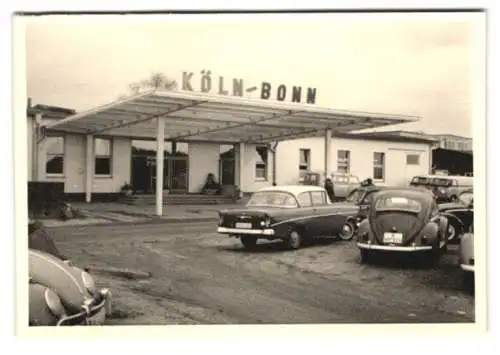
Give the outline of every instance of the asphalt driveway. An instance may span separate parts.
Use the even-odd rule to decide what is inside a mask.
[[[215,233],[215,224],[208,223],[80,226],[49,229],[62,253],[69,256],[76,264],[100,269],[110,267],[141,271],[136,275],[119,275],[102,272],[95,273],[99,285],[111,288],[115,302],[113,317],[107,320],[109,324],[230,324],[293,323],[452,322],[474,322],[474,297],[463,291],[454,247],[450,249],[436,268],[428,269],[414,262],[385,258],[374,265],[360,265],[358,251],[354,242],[324,240],[296,251],[283,250],[281,243],[263,242],[254,253],[243,250],[238,241]]]

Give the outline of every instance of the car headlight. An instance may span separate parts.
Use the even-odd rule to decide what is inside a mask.
[[[89,293],[94,294],[95,294],[96,290],[95,282],[90,274],[84,271],[82,271],[81,275],[83,284],[85,286]]]
[[[44,293],[44,296],[45,302],[47,306],[53,315],[59,318],[65,315],[66,313],[65,309],[59,297],[55,292],[50,289],[47,288]]]

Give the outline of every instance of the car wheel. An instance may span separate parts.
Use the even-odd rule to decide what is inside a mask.
[[[285,244],[288,249],[299,249],[302,243],[302,237],[298,231],[296,230],[292,230],[289,235],[285,240]]]
[[[369,251],[364,249],[361,249],[360,252],[360,262],[363,263],[367,263],[369,260]]]
[[[257,243],[257,238],[254,236],[241,236],[240,238],[241,242],[245,249],[254,249]]]
[[[453,223],[449,223],[447,232],[448,240],[449,241],[453,240],[456,236],[457,229]]]
[[[462,275],[462,280],[463,286],[466,291],[470,293],[474,293],[475,287],[474,273],[470,272],[463,272]]]
[[[354,236],[356,231],[356,227],[354,222],[352,221],[348,221],[343,225],[340,233],[339,234],[339,238],[345,241],[347,241],[351,240]]]

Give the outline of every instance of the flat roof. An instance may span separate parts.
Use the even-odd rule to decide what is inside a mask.
[[[132,96],[49,123],[43,126],[46,131],[107,136],[129,137],[135,139],[156,139],[156,117],[165,116],[165,140],[191,141],[264,143],[323,135],[326,128],[331,129],[335,133],[346,133],[357,130],[418,121],[418,117],[388,114],[338,110],[323,108],[310,104],[286,103],[217,95],[209,95],[189,92],[165,92],[154,90]]]
[[[365,140],[385,141],[400,142],[420,143],[431,144],[435,144],[439,142],[437,139],[418,134],[412,135],[411,132],[405,133],[399,133],[400,131],[385,131],[381,132],[375,132],[353,133],[349,133],[345,134],[341,133],[337,134],[333,134],[334,137],[343,138]]]

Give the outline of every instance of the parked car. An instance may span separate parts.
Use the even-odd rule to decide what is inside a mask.
[[[463,236],[460,241],[459,252],[459,261],[460,267],[462,271],[462,276],[464,287],[469,291],[474,291],[475,285],[475,269],[474,246],[474,238],[473,227],[471,226],[470,230],[465,234]]]
[[[356,188],[349,193],[345,200],[345,203],[351,203],[358,207],[358,212],[355,217],[355,222],[359,225],[367,216],[371,202],[375,193],[385,188],[386,187],[371,185],[373,186],[360,187]]]
[[[454,202],[442,203],[438,205],[440,212],[448,217],[449,223],[448,231],[449,243],[458,243],[460,237],[470,229],[473,224],[474,217],[473,198],[473,188],[460,193]]]
[[[436,261],[447,248],[447,233],[448,221],[446,217],[440,214],[435,200],[432,193],[426,189],[406,188],[387,188],[378,192],[373,196],[366,219],[360,223],[357,235],[357,245],[360,251],[361,262],[366,262],[371,254],[375,252],[416,253],[423,253],[430,254],[432,261]]]
[[[30,221],[29,274],[29,326],[99,325],[104,323],[105,319],[111,312],[111,292],[107,289],[97,289],[93,277],[86,271],[74,265],[60,254],[52,240],[41,225],[38,229],[33,229],[38,222]]]
[[[438,202],[453,202],[457,200],[459,194],[462,192],[473,188],[473,177],[465,176],[455,176],[433,175],[422,175],[413,177],[410,183],[410,186],[421,186],[432,190]]]
[[[331,203],[324,188],[316,186],[295,185],[268,187],[255,192],[244,208],[232,209],[226,209],[219,212],[219,221],[217,232],[239,238],[245,248],[253,248],[256,244],[258,239],[275,240],[283,240],[286,246],[291,249],[299,249],[305,238],[311,238],[323,236],[336,236],[348,240],[353,237],[352,222],[349,224],[348,218],[357,215],[358,208],[355,204]]]
[[[351,191],[360,186],[360,181],[358,177],[353,175],[337,172],[333,172],[329,174],[328,178],[330,178],[334,186],[334,193],[336,199],[343,199],[347,197]],[[324,187],[325,179],[324,172],[318,171],[309,171],[304,173],[304,177],[302,183],[304,185],[310,185],[315,186]]]

